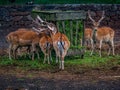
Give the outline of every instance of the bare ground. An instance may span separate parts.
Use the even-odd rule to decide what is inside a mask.
[[[85,72],[86,73],[73,74],[70,72],[65,71],[47,72],[38,71],[32,70],[28,71],[22,70],[16,67],[1,67],[0,70],[0,90],[120,90],[120,66],[116,66],[118,67],[114,67],[109,70],[101,70],[97,69]],[[115,50],[116,54],[120,54],[120,45],[119,45],[115,47]],[[6,50],[2,49],[4,50],[0,50],[0,54],[3,55],[7,54],[6,53]]]
[[[120,90],[120,68],[114,69],[112,69],[108,71],[93,70],[85,73],[83,74],[73,74],[66,71],[58,71],[53,73],[49,72],[45,72],[32,70],[28,71],[21,70],[17,68],[13,67],[7,67],[3,68],[5,67],[1,68],[0,69],[0,90]]]

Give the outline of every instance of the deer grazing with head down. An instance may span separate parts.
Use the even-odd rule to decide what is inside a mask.
[[[45,24],[46,26],[47,24],[48,30],[50,33],[51,38],[53,43],[53,47],[55,51],[56,55],[56,61],[57,63],[59,58],[59,69],[65,70],[64,69],[64,59],[70,46],[70,42],[66,35],[62,33],[59,32],[55,24],[44,21],[39,17],[39,20]]]
[[[19,41],[19,35],[20,37],[23,33],[27,32],[27,30],[23,28],[19,29],[17,31],[11,32],[6,36],[6,39],[9,44],[9,52],[8,50],[9,54],[9,59],[12,59],[12,55],[13,53],[13,57],[16,58],[16,51],[15,53],[16,49],[15,51],[16,48],[15,48]]]
[[[9,33],[6,37],[7,41],[10,43],[9,48],[9,59],[12,59],[11,56],[13,50],[13,55],[16,60],[16,52],[19,47],[27,46],[31,46],[32,58],[33,61],[34,59],[34,54],[36,50],[36,45],[39,44],[39,40],[42,36],[40,32],[38,35],[38,33],[34,31],[34,28],[32,29],[20,28],[22,29],[19,29],[13,32]],[[39,23],[34,21],[35,23],[39,25],[39,32],[45,31],[43,30],[46,29],[44,26],[40,26],[40,24]]]
[[[99,43],[99,54],[101,58],[101,51],[102,43],[104,42],[108,44],[109,48],[108,54],[109,56],[112,48],[112,54],[115,55],[114,50],[114,35],[115,33],[113,29],[109,27],[104,26],[100,27],[99,28],[101,21],[105,18],[105,14],[104,10],[102,13],[102,17],[97,21],[94,20],[91,16],[90,11],[88,11],[88,16],[90,20],[91,20],[93,25],[93,29],[91,29],[90,28],[90,33],[89,31],[90,37],[92,35],[92,37],[91,37],[90,38],[92,42],[91,42],[93,46],[91,53],[92,56],[94,49],[95,46],[94,45],[97,40]],[[92,33],[91,35],[91,30],[92,30]]]

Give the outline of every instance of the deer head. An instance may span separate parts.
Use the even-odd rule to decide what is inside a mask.
[[[90,10],[88,11],[88,15],[89,19],[93,22],[94,29],[97,30],[98,26],[99,28],[100,23],[105,17],[105,13],[106,12],[102,11],[102,15],[100,19],[97,21],[96,21],[91,17]]]
[[[54,34],[58,32],[58,30],[55,24],[51,23],[48,22],[41,19],[40,16],[37,16],[37,18],[43,25],[47,26],[50,31],[50,33],[51,31],[53,35]]]

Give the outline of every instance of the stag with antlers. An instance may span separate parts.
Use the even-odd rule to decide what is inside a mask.
[[[109,56],[112,48],[112,54],[115,55],[114,50],[114,36],[115,32],[112,28],[104,26],[103,27],[99,27],[101,22],[105,17],[105,13],[103,10],[102,15],[102,17],[97,21],[95,21],[92,17],[90,13],[90,11],[88,11],[88,16],[90,20],[91,20],[93,25],[93,29],[89,29],[92,30],[92,35],[90,31],[88,34],[93,36],[89,37],[89,38],[93,40],[93,42],[91,42],[94,47],[92,48],[91,55],[93,54],[94,49],[95,45],[94,45],[97,40],[99,43],[99,54],[101,58],[101,51],[102,43],[104,42],[108,44],[109,48],[108,54]],[[87,29],[85,32],[87,33]]]
[[[50,33],[51,38],[53,43],[53,47],[56,53],[56,61],[57,63],[59,58],[59,64],[60,62],[59,66],[59,70],[60,69],[64,70],[64,59],[70,46],[70,42],[66,35],[62,33],[59,32],[55,24],[44,21],[39,17],[39,20],[43,23],[48,27],[48,30]]]

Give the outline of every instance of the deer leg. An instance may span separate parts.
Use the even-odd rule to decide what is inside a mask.
[[[11,58],[12,54],[11,56],[12,50],[13,45],[11,43],[9,46],[9,59],[12,60],[12,56]]]
[[[99,50],[99,54],[101,58],[101,50],[102,44],[102,40],[100,40]]]
[[[40,59],[40,57],[38,49],[36,51],[37,54],[37,58]]]
[[[114,43],[113,39],[111,42],[113,55],[115,55]]]
[[[46,61],[46,57],[47,57],[45,53],[44,55],[44,62],[43,63],[47,62]]]
[[[14,45],[13,50],[13,56],[15,60],[17,58],[16,53],[18,46],[16,45]]]
[[[18,50],[18,55],[22,56],[21,55],[21,47],[19,47]]]
[[[32,44],[32,60],[34,60],[35,54],[35,46],[36,45]]]
[[[111,47],[112,47],[110,42],[108,42],[109,48],[108,52],[108,56],[109,56],[111,51]]]
[[[51,62],[53,61],[51,54],[51,52],[50,50],[50,54],[49,54]]]
[[[27,53],[29,58],[31,58],[31,46],[28,46],[27,49]]]
[[[64,70],[64,57],[60,58],[62,59],[61,62],[62,66],[61,64],[62,68],[60,69]]]
[[[59,60],[59,69],[63,68],[62,67],[62,62],[63,61]]]
[[[94,51],[94,48],[93,39],[90,39],[91,45],[91,50],[92,48],[90,56],[92,56]]]
[[[56,63],[60,62],[59,61],[58,59],[59,59],[58,53],[56,51]]]
[[[48,65],[49,64],[50,64],[49,58],[49,54],[47,54]]]

